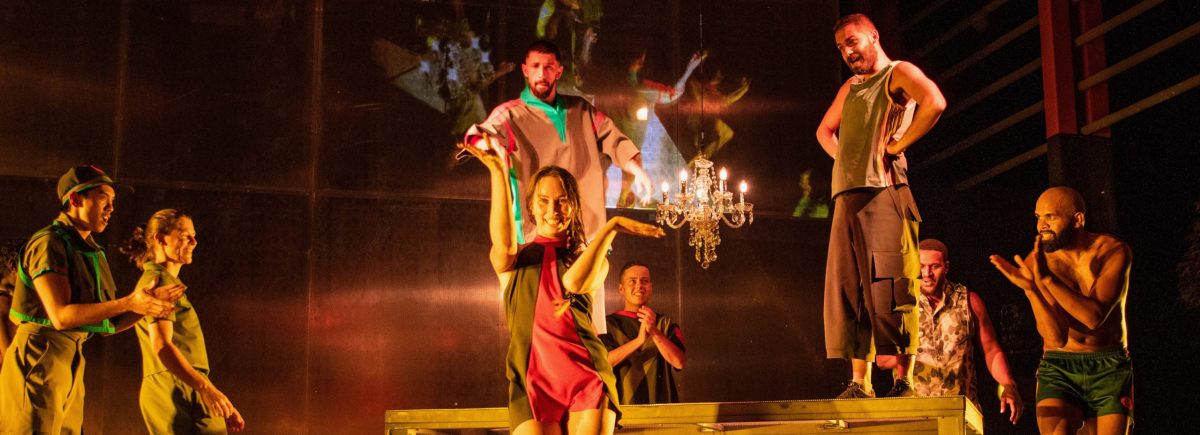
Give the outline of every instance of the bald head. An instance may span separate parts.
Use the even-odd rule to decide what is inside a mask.
[[[1065,247],[1082,234],[1085,221],[1085,206],[1081,195],[1074,189],[1063,186],[1049,188],[1043,192],[1037,201],[1035,212],[1037,219],[1037,227],[1042,243],[1043,248],[1047,252],[1053,252]]]
[[[1064,186],[1056,186],[1045,190],[1040,196],[1037,202],[1040,208],[1041,205],[1052,206],[1057,210],[1071,214],[1078,212],[1086,212],[1085,203],[1080,193],[1072,188]]]

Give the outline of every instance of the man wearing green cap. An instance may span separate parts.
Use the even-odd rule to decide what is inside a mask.
[[[93,165],[71,168],[59,179],[57,192],[61,205],[61,213],[50,225],[34,234],[24,246],[17,266],[19,278],[15,284],[10,318],[19,325],[11,345],[4,354],[0,377],[0,433],[47,433],[78,434],[82,432],[84,395],[84,360],[81,346],[94,333],[108,335],[127,329],[145,315],[164,317],[174,309],[173,301],[182,295],[184,287],[177,285],[140,288],[118,299],[104,250],[91,235],[103,232],[112,216],[116,194],[113,180]]]

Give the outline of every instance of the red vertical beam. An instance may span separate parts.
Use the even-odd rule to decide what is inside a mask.
[[[1044,109],[1046,120],[1046,138],[1062,134],[1076,134],[1078,130],[1076,111],[1075,88],[1075,76],[1073,68],[1073,41],[1071,29],[1070,10],[1069,2],[1064,0],[1039,0],[1038,4],[1044,96]]]
[[[1105,52],[1104,36],[1100,36],[1083,45],[1080,53],[1081,77],[1089,77],[1102,70],[1107,66]],[[1083,124],[1088,124],[1109,114],[1109,102],[1107,82],[1103,82],[1084,91],[1084,105],[1085,117]],[[1080,0],[1078,4],[1079,34],[1082,34],[1103,23],[1104,19],[1100,0]],[[1110,137],[1110,130],[1106,128],[1092,134],[1099,136]]]

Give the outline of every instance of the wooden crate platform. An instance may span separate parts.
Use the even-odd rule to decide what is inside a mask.
[[[831,433],[973,435],[983,435],[982,415],[967,399],[955,397],[741,402],[688,403],[658,405],[632,405],[623,407],[622,428],[617,433],[640,434],[727,434],[748,435],[771,434],[827,434]],[[391,410],[385,412],[385,433],[391,435],[458,434],[463,435],[507,433],[507,408]]]

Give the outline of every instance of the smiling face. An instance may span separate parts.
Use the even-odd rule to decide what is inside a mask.
[[[192,263],[193,259],[193,253],[197,245],[196,232],[192,220],[185,216],[180,217],[173,230],[166,234],[158,236],[158,243],[162,250],[166,261],[172,263],[183,265]]]
[[[571,222],[578,210],[577,204],[568,195],[561,179],[553,175],[547,175],[538,179],[531,197],[531,213],[535,221],[538,235],[553,239],[560,239],[566,236]]]
[[[842,27],[835,32],[835,43],[845,63],[855,74],[862,75],[876,72],[875,64],[878,58],[878,35],[875,29],[861,23],[851,23]]]
[[[108,226],[114,209],[116,193],[110,185],[102,185],[86,190],[85,192],[72,194],[70,201],[71,210],[68,211],[81,232],[96,233],[102,233]]]
[[[1037,229],[1044,252],[1054,252],[1067,246],[1074,241],[1077,235],[1084,228],[1085,216],[1083,210],[1083,201],[1077,191],[1063,187],[1054,187],[1046,190],[1038,199],[1035,208],[1035,215],[1037,219]]]
[[[623,298],[625,303],[625,309],[632,311],[647,304],[653,293],[653,287],[649,270],[646,266],[634,265],[622,272],[619,285],[619,291]]]
[[[522,71],[526,78],[527,84],[535,97],[546,102],[552,102],[556,92],[556,84],[563,72],[563,68],[555,54],[536,51],[530,51],[521,67]]]

